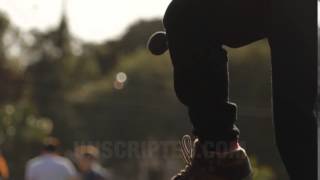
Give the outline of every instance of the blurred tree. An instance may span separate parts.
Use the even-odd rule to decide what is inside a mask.
[[[128,27],[127,32],[124,34],[119,42],[119,45],[118,50],[120,54],[126,54],[131,53],[138,49],[139,48],[144,48],[146,45],[146,43],[151,34],[157,31],[162,30],[164,29],[162,24],[162,20],[158,19],[154,19],[152,20],[147,21],[145,20],[141,20]]]
[[[0,106],[6,103],[12,102],[15,101],[20,98],[22,92],[23,80],[24,82],[22,75],[17,72],[9,67],[8,66],[8,60],[9,60],[6,55],[6,51],[7,49],[5,45],[5,41],[6,41],[5,37],[9,30],[10,31],[15,31],[15,29],[14,28],[10,26],[10,23],[6,15],[1,12],[0,13],[0,88]]]
[[[128,27],[124,35],[118,40],[108,41],[100,46],[102,47],[98,49],[98,58],[102,72],[106,73],[116,64],[118,59],[123,55],[134,52],[136,50],[144,47],[150,35],[155,32],[163,29],[162,21],[159,19],[148,20],[141,20]]]
[[[70,44],[71,40],[71,37],[69,31],[67,19],[65,12],[62,16],[61,21],[57,29],[52,32],[53,33],[49,35],[53,36],[50,38],[49,36],[49,39],[52,39],[54,44],[54,46],[59,48],[61,52],[61,56],[64,57],[70,56],[71,50]]]
[[[54,125],[53,134],[65,142],[72,143],[72,135],[69,130],[76,124],[73,116],[72,109],[69,108],[68,104],[65,100],[64,92],[68,89],[69,83],[73,81],[71,74],[72,74],[72,64],[70,67],[70,61],[74,60],[71,51],[70,44],[71,38],[69,34],[67,23],[65,16],[62,16],[61,22],[58,28],[44,34],[34,34],[37,42],[34,47],[38,54],[35,58],[34,63],[29,66],[26,73],[29,78],[29,82],[32,96],[32,100],[37,108],[38,113],[42,116],[48,117],[52,120]]]
[[[0,39],[2,40],[0,44],[0,66],[5,60],[5,48],[3,43],[3,39],[7,29],[8,29],[9,25],[10,25],[9,20],[8,20],[6,15],[1,12],[0,13]]]

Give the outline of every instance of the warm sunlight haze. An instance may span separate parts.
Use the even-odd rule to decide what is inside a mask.
[[[87,41],[91,41],[100,42],[107,39],[115,38],[123,33],[128,25],[141,18],[148,19],[163,16],[165,10],[170,1],[171,0],[89,0],[43,0],[0,0],[0,10],[3,10],[9,17],[12,23],[24,30],[28,30],[36,28],[42,31],[46,30],[57,25],[60,19],[64,6],[65,8],[67,17],[69,21],[70,29],[74,36]]]

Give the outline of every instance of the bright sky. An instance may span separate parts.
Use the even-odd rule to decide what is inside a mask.
[[[141,18],[147,19],[155,17],[162,17],[167,7],[171,0],[64,0],[66,4],[66,10],[71,32],[76,36],[87,41],[101,41],[119,36],[129,24]],[[63,0],[0,0],[0,9],[7,13],[12,23],[25,31],[36,28],[42,31],[44,31],[51,27],[55,26],[59,23],[63,5]]]
[[[66,3],[67,15],[71,31],[75,36],[88,41],[101,41],[119,36],[129,24],[140,18],[150,18],[163,16],[167,6],[171,0],[4,0],[0,0],[0,9],[7,13],[12,23],[24,30],[29,30],[35,28],[44,31],[51,27],[56,26],[59,22],[63,5],[63,1]],[[318,1],[318,9],[320,8],[320,4]],[[319,16],[318,24],[320,24],[320,16]]]

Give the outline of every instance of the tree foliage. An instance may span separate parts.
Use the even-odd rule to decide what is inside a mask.
[[[54,135],[61,139],[65,148],[72,150],[75,142],[82,141],[98,142],[112,141],[177,140],[183,135],[191,132],[191,125],[187,116],[186,109],[178,101],[173,91],[172,70],[169,54],[158,57],[152,56],[145,48],[145,44],[148,38],[153,32],[163,29],[161,21],[157,19],[146,21],[139,21],[129,27],[121,38],[107,41],[101,44],[87,43],[75,38],[69,33],[67,20],[63,17],[61,23],[55,28],[47,32],[29,32],[15,38],[32,38],[34,43],[17,43],[24,53],[15,58],[25,60],[23,71],[16,71],[14,66],[4,66],[14,58],[1,55],[6,49],[0,44],[0,55],[4,64],[0,63],[0,144],[6,154],[14,154],[8,156],[14,178],[22,180],[24,163],[29,158],[36,154],[41,140],[48,135]],[[229,49],[231,81],[231,100],[240,104],[239,125],[242,130],[242,136],[246,143],[250,154],[259,157],[259,163],[272,165],[279,176],[283,177],[283,167],[279,165],[279,157],[277,160],[273,140],[270,106],[270,77],[269,52],[265,41],[261,41],[240,49]],[[128,158],[120,159],[114,157],[109,159],[103,159],[103,163],[114,168],[120,179],[134,179],[148,170],[141,168],[141,160]],[[0,38],[4,38],[3,34],[9,31],[15,31],[19,33],[19,29],[12,27],[7,19],[0,15]],[[259,168],[260,176],[269,177],[272,172],[267,168]],[[157,171],[150,169],[151,174],[163,173],[168,170]],[[127,168],[127,164],[134,165],[140,165],[135,168]],[[20,153],[21,148],[25,149],[24,153]],[[263,140],[263,146],[259,143]],[[119,81],[119,72],[121,76]]]

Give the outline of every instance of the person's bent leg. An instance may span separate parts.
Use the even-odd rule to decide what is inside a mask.
[[[192,146],[190,136],[184,136],[181,142],[182,153],[187,164],[186,168],[182,170],[171,179],[174,180],[222,179],[230,180],[233,179],[242,179],[250,176],[252,169],[247,155],[245,151],[238,143],[239,131],[234,124],[236,117],[236,105],[229,102],[228,95],[228,61],[226,52],[213,32],[206,25],[208,21],[207,16],[199,16],[199,10],[194,7],[186,7],[186,4],[174,6],[171,4],[168,9],[164,20],[164,24],[167,35],[169,49],[174,70],[174,85],[176,94],[180,101],[188,107],[189,114],[194,130],[193,132],[196,137]],[[174,3],[183,1],[173,1]]]
[[[236,119],[236,105],[229,102],[228,95],[228,61],[226,51],[222,48],[222,44],[215,40],[214,33],[210,32],[205,24],[208,19],[196,19],[191,12],[182,13],[187,8],[185,4],[182,7],[178,5],[170,5],[166,13],[164,20],[164,24],[167,34],[169,49],[174,69],[174,83],[176,94],[180,101],[188,107],[190,118],[194,128],[194,133],[200,140],[207,141],[222,141],[229,142],[237,140],[240,131],[235,127],[234,123]]]

